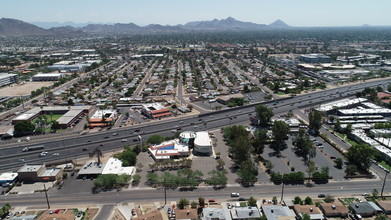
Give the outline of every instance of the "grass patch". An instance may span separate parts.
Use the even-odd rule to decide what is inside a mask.
[[[281,92],[283,91],[279,91],[275,94],[280,95],[285,95],[287,93]]]
[[[339,198],[339,200],[342,204],[346,206],[352,203],[356,203],[357,202],[355,198],[350,197],[348,198]]]
[[[387,169],[391,172],[391,168],[386,162],[382,161],[378,163],[380,164],[380,165]]]
[[[240,205],[240,207],[247,207],[247,202],[241,202]]]
[[[62,114],[52,114],[54,115],[45,114],[44,116],[50,124],[52,121],[56,121],[58,119],[62,116],[64,115]]]

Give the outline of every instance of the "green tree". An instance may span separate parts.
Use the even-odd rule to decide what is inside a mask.
[[[148,143],[153,144],[159,144],[163,142],[164,141],[164,137],[163,137],[159,135],[153,135],[148,138]]]
[[[132,182],[137,183],[139,183],[141,179],[141,176],[138,174],[136,174],[132,176]]]
[[[277,204],[278,201],[276,196],[273,196],[272,201],[274,205],[278,205]]]
[[[293,202],[295,203],[293,204],[301,204],[302,202],[301,198],[298,196],[295,197]]]
[[[308,183],[310,183],[312,176],[317,169],[317,166],[316,168],[315,162],[311,161],[309,161],[307,165],[309,166],[307,167],[306,171],[308,175]]]
[[[366,171],[368,170],[371,164],[371,159],[373,155],[374,150],[369,145],[365,144],[356,144],[358,145],[354,145],[348,149],[348,152],[346,153],[346,157],[350,165],[351,164],[357,166],[357,168]]]
[[[60,129],[60,126],[58,121],[52,121],[51,129],[55,130]]]
[[[257,206],[257,200],[253,197],[251,196],[248,201],[248,206]]]
[[[137,159],[137,154],[132,150],[128,148],[125,148],[125,150],[123,152],[116,155],[114,156],[123,162],[123,166],[132,166],[136,165]]]
[[[311,220],[311,218],[309,214],[305,213],[301,213],[301,218],[299,219],[304,220]]]
[[[242,183],[247,184],[252,184],[256,182],[258,174],[258,169],[256,165],[253,161],[249,160],[246,160],[240,164],[240,166],[237,172],[239,177],[240,177]]]
[[[259,121],[259,125],[263,127],[265,127],[269,124],[271,119],[274,115],[273,111],[265,106],[263,105],[258,105],[255,110],[256,111],[256,115]]]
[[[206,181],[207,184],[215,186],[215,187],[220,186],[222,186],[221,187],[226,185],[228,181],[228,178],[227,178],[225,173],[221,171],[215,170],[213,170],[207,173],[210,175],[210,178],[207,180]]]
[[[343,163],[343,159],[341,158],[336,158],[334,161],[336,168],[341,169],[342,169]]]
[[[246,136],[239,136],[234,142],[231,148],[230,147],[230,151],[233,155],[233,158],[236,164],[240,164],[244,161],[248,160],[250,158],[250,154],[252,150],[252,145],[250,139]]]
[[[11,204],[9,203],[5,203],[0,210],[0,217],[4,215],[9,213],[9,211],[11,208]]]
[[[16,123],[14,127],[15,131],[21,133],[30,133],[34,131],[35,130],[35,126],[29,121],[20,121]]]
[[[267,141],[268,139],[267,130],[265,129],[259,129],[261,130],[256,130],[254,134],[254,139],[253,146],[255,153],[260,154],[262,154],[264,149],[264,145]]]
[[[97,187],[113,188],[117,186],[125,185],[130,180],[130,176],[126,175],[107,174],[102,174],[104,175],[99,175],[97,179],[94,180],[93,184]]]
[[[312,205],[313,204],[312,199],[313,198],[311,198],[308,196],[307,196],[304,201],[305,205]]]
[[[177,204],[179,209],[184,209],[185,207],[189,205],[189,200],[185,199],[186,198],[181,198],[178,202]]]
[[[283,121],[276,121],[273,123],[272,130],[274,141],[273,145],[271,147],[278,153],[281,151],[284,145],[285,141],[288,137],[290,130],[289,126]]]
[[[336,200],[330,195],[326,195],[325,199],[324,200],[325,203],[332,203]]]
[[[317,110],[314,110],[309,113],[309,127],[317,132],[319,131],[319,130],[322,125],[322,121],[323,113]]]
[[[309,158],[309,154],[311,150],[312,147],[313,149],[313,143],[310,139],[308,133],[303,129],[299,129],[299,131],[294,141],[295,148],[295,152],[299,155],[305,158]]]
[[[204,208],[205,206],[205,199],[203,197],[199,197],[198,199],[198,203],[200,207],[200,208]]]
[[[375,200],[378,198],[379,193],[377,189],[373,189],[372,192],[372,199]]]
[[[348,176],[355,175],[358,171],[357,166],[355,165],[348,165],[345,170],[345,174]]]
[[[389,219],[386,215],[382,214],[378,215],[377,215],[374,220],[385,220]]]
[[[74,104],[74,103],[73,99],[68,99],[68,102],[67,102],[69,106],[73,106]]]
[[[192,201],[190,204],[190,207],[193,209],[197,208],[198,204],[196,201]]]

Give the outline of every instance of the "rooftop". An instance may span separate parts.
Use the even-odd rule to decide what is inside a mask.
[[[283,216],[288,217],[283,219],[295,219],[295,215],[296,216],[293,211],[286,206],[268,205],[264,206],[262,206],[262,208],[263,212],[268,220],[279,220]]]
[[[371,202],[363,202],[359,203],[351,203],[350,206],[354,211],[355,213],[360,214],[373,213],[377,211],[381,211],[381,210],[375,203]]]
[[[18,175],[18,173],[14,172],[8,172],[6,173],[1,173],[0,176],[0,182],[9,181],[13,181]]]
[[[135,168],[134,166],[128,167],[123,167],[122,165],[122,161],[116,158],[109,158],[102,172],[102,174],[115,174],[119,175],[123,174],[127,175],[131,175],[135,172]]]
[[[25,165],[21,167],[18,171],[19,172],[36,172],[43,167],[45,167],[45,165],[41,164],[25,164]]]
[[[206,131],[202,131],[200,132],[196,132],[196,137],[194,141],[194,145],[201,146],[211,146],[212,144],[211,138],[209,137],[209,133]]]
[[[83,168],[81,168],[78,174],[79,175],[92,175],[101,174],[104,168],[104,164],[98,164],[97,162],[93,161],[89,161],[85,164],[84,164]]]

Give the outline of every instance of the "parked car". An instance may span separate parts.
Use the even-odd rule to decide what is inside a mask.
[[[131,212],[134,217],[136,214],[136,209],[132,209],[132,211]]]

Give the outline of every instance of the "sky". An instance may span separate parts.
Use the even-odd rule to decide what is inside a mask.
[[[252,22],[260,24],[269,24],[278,19],[282,20],[292,26],[359,26],[364,24],[375,25],[391,25],[391,0],[0,0],[0,17],[12,18],[30,22],[66,22],[70,21],[78,23],[134,23],[142,26],[150,24],[172,25],[181,24],[191,21],[222,19],[230,16],[238,20]]]

